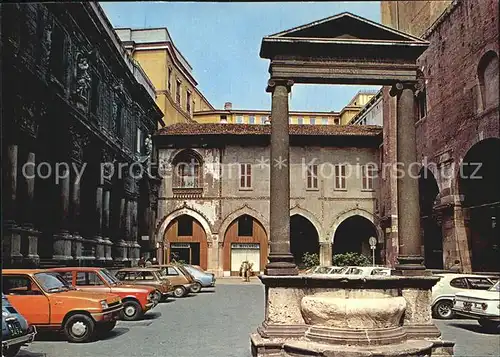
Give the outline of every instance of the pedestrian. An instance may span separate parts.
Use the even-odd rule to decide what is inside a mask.
[[[449,268],[450,271],[456,273],[461,273],[462,271],[460,263],[460,260],[455,260],[453,265]]]
[[[138,264],[138,266],[141,267],[145,267],[145,264],[146,262],[143,256],[139,259]]]

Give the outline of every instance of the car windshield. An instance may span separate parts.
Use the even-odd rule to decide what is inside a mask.
[[[347,271],[348,267],[344,267],[334,273],[335,274],[343,274]]]
[[[106,282],[107,282],[111,285],[118,285],[122,283],[110,272],[106,269],[101,269],[101,275]]]
[[[184,265],[183,268],[188,271],[188,273],[192,274],[193,275],[200,275],[201,272],[197,269],[193,267],[188,265]]]
[[[498,282],[494,284],[489,290],[491,291],[500,292],[500,280],[498,281],[496,281]]]
[[[34,276],[37,281],[41,286],[44,291],[51,293],[66,291],[76,289],[57,273],[38,273],[34,275]]]

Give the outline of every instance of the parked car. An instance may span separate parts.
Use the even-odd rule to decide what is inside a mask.
[[[436,274],[440,279],[436,285],[432,289],[432,300],[431,304],[432,308],[433,316],[440,319],[451,319],[454,317],[453,306],[453,301],[455,294],[472,290],[486,290],[493,286],[494,282],[490,277],[478,275],[468,274],[443,273],[441,274]]]
[[[215,287],[216,279],[214,273],[208,273],[191,265],[181,265],[186,270],[193,276],[195,285],[190,290],[195,293],[199,292],[203,288]]]
[[[120,281],[105,268],[83,267],[67,267],[63,268],[54,268],[48,270],[60,273],[67,282],[75,287],[79,290],[94,292],[103,292],[116,294],[122,299],[123,308],[121,318],[128,321],[140,319],[148,311],[155,307],[161,298],[161,294],[154,286],[138,285],[131,285],[125,284]]]
[[[115,277],[120,281],[126,284],[138,285],[147,286],[151,286],[158,290],[161,294],[162,299],[166,298],[172,295],[174,288],[172,284],[169,279],[163,279],[160,275],[160,268],[156,267],[134,268],[123,268],[119,270],[115,273]]]
[[[6,296],[2,293],[2,357],[13,357],[17,355],[21,347],[33,341],[36,334],[36,328],[28,324],[27,320],[20,314],[17,311],[10,303]]]
[[[198,286],[192,276],[184,269],[180,265],[168,264],[166,265],[159,265],[160,273],[160,277],[170,280],[174,288],[173,293],[174,297],[179,298],[187,296],[191,292],[196,292],[191,290],[194,288],[196,290]]]
[[[111,331],[115,326],[123,307],[120,297],[109,293],[94,293],[77,290],[65,281],[59,273],[34,269],[7,269],[2,271],[2,286],[3,292],[17,311],[24,316],[30,325],[34,325],[39,330],[43,329],[62,330],[70,342],[87,342],[101,334]]]
[[[330,273],[337,275],[359,275],[363,276],[384,275],[391,275],[391,269],[386,267],[374,266],[347,266],[336,272]]]
[[[327,274],[338,273],[342,268],[343,267],[329,266],[316,266],[314,267],[309,269],[305,271],[305,274],[309,275],[310,274]]]
[[[487,290],[480,290],[456,293],[453,302],[453,311],[458,315],[470,318],[477,319],[480,325],[486,329],[491,330],[497,329],[500,325],[500,281],[497,281],[494,285]]]

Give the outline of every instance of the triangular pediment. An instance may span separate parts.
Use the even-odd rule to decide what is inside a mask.
[[[420,43],[425,41],[419,38],[355,15],[348,12],[345,12],[340,14],[297,27],[268,36],[265,38],[277,39],[321,39],[349,41],[349,40],[356,41],[387,41],[410,42]]]

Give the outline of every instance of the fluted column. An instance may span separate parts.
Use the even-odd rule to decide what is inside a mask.
[[[95,193],[96,194],[95,207],[95,215],[94,228],[95,226],[94,233],[95,231],[94,239],[96,243],[96,259],[100,261],[105,260],[104,239],[103,241],[102,234],[103,212],[103,188],[101,185],[97,185]]]
[[[71,249],[71,242],[72,238],[69,232],[69,209],[70,187],[70,174],[69,166],[61,166],[59,173],[59,181],[57,184],[59,191],[60,211],[59,209],[60,217],[59,232],[54,235],[54,254],[53,258],[56,260],[72,260]]]
[[[140,251],[141,247],[137,240],[138,236],[138,203],[136,199],[131,201],[131,231],[130,240],[131,254],[132,265],[136,265],[139,259]]]
[[[118,237],[119,237],[115,245],[115,255],[114,259],[117,261],[121,261],[125,262],[129,260],[128,257],[128,252],[127,245],[125,241],[126,237],[126,199],[124,196],[120,199],[119,212],[118,232],[119,231]]]
[[[81,228],[81,185],[81,177],[77,175],[71,175],[71,200],[70,204],[71,210],[71,226],[73,239],[72,244],[72,254],[75,260],[82,260],[82,243],[83,239],[80,234]],[[73,167],[77,168],[79,173],[81,170],[81,164],[73,163]]]
[[[112,259],[111,251],[112,247],[112,243],[109,237],[110,237],[110,199],[111,195],[110,188],[106,187],[103,193],[103,207],[102,226],[102,230],[104,237],[103,241],[104,247],[104,252],[105,260],[111,261]]]
[[[285,80],[270,80],[267,91],[272,93],[271,126],[271,152],[270,175],[270,247],[269,262],[266,266],[265,271],[265,275],[298,275],[298,270],[294,262],[293,256],[290,252],[290,219],[289,215],[290,205],[290,176],[289,153],[289,111],[288,98],[293,82]]]
[[[424,259],[421,251],[422,243],[420,224],[419,189],[418,181],[419,169],[419,165],[417,165],[415,119],[414,105],[415,106],[414,84],[396,83],[391,90],[391,95],[397,97],[397,161],[399,165],[403,166],[405,170],[404,175],[397,176],[398,218],[399,254],[396,269],[406,275],[419,275],[424,274],[425,268],[423,263]]]

